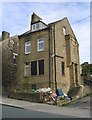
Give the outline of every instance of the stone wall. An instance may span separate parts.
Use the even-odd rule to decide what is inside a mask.
[[[84,96],[88,94],[92,94],[92,86],[84,86],[83,95]]]
[[[22,100],[33,102],[38,102],[39,103],[43,102],[43,97],[42,93],[38,93],[37,91],[37,93],[33,92],[32,93],[28,93],[24,92],[26,93],[22,92],[10,92],[9,97],[12,98]]]

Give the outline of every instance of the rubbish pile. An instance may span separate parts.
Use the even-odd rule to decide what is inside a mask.
[[[47,87],[49,88],[41,88],[36,90],[35,92],[39,92],[42,93],[43,98],[43,102],[47,103],[48,102],[56,102],[56,101],[60,99],[58,98],[62,98],[64,100],[69,100],[67,101],[72,100],[72,98],[66,94],[64,93],[63,93],[62,89],[57,89],[57,94],[53,92],[51,88]]]
[[[60,88],[58,89],[57,90],[57,95],[61,97],[63,99],[68,100],[72,100],[72,97],[71,97],[63,92],[61,88]]]
[[[55,102],[57,100],[57,96],[56,93],[55,93],[50,89],[52,88],[47,87],[49,88],[41,88],[36,90],[35,92],[41,92],[43,96],[43,102],[51,102],[51,101]]]

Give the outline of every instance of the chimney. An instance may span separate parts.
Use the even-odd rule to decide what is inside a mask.
[[[2,40],[8,39],[10,37],[10,33],[9,33],[6,31],[2,31]]]

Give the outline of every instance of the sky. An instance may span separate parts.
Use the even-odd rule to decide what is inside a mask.
[[[29,30],[30,29],[31,15],[34,12],[44,20],[42,21],[46,23],[46,24],[65,18],[63,17],[67,17],[75,34],[77,39],[79,43],[80,59],[80,63],[86,62],[90,62],[90,1],[88,0],[80,0],[79,2],[76,0],[75,1],[71,0],[67,2],[67,0],[65,0],[62,2],[59,1],[61,0],[54,1],[54,2],[49,0],[43,2],[43,0],[40,1],[34,0],[34,2],[32,1],[26,0],[26,2],[22,0],[17,0],[20,2],[16,2],[16,0],[13,0],[13,3],[11,0],[5,1],[7,0],[3,0],[3,2],[0,2],[0,23],[0,36],[3,30],[4,31],[8,31],[11,35],[19,35]]]

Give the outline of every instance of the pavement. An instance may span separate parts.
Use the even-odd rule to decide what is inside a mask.
[[[67,107],[72,107],[70,108],[74,107],[73,108],[83,109],[87,109],[91,111],[92,109],[92,105],[91,107],[92,103],[92,95],[90,96],[84,97],[81,99],[79,99],[75,101],[70,103]]]
[[[17,107],[24,109],[27,109],[41,112],[50,113],[56,114],[59,115],[64,115],[73,117],[78,118],[90,118],[90,108],[88,109],[84,109],[86,108],[82,109],[79,107],[72,107],[74,106],[70,107],[60,107],[52,105],[45,104],[41,103],[37,103],[25,101],[13,99],[5,97],[2,97],[2,101],[0,103],[1,104],[12,106]]]

